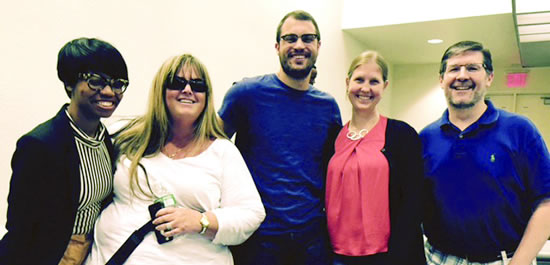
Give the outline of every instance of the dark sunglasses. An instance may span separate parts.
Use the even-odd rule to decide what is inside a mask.
[[[170,79],[167,80],[166,89],[171,90],[177,90],[181,91],[185,89],[188,83],[189,84],[193,92],[203,93],[208,91],[208,87],[204,80],[200,79],[196,79],[186,80],[186,79],[175,76],[170,83]]]
[[[116,94],[120,95],[124,93],[130,81],[123,79],[109,79],[102,76],[98,74],[92,73],[80,73],[79,76],[80,79],[86,81],[90,89],[96,91],[100,91],[108,85],[110,86],[112,91]]]
[[[299,36],[295,34],[289,34],[281,36],[281,39],[288,43],[294,43],[298,41],[298,39],[300,39],[305,43],[311,43],[318,38],[317,34],[304,34],[300,36]]]

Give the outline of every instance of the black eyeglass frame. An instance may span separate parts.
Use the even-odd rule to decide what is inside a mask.
[[[87,73],[79,73],[78,76],[80,80],[86,81],[87,84],[90,89],[94,91],[99,91],[103,89],[108,85],[109,85],[111,89],[114,93],[118,95],[122,95],[126,90],[129,84],[129,81],[125,79],[114,79],[110,78],[110,79],[104,77],[98,74],[89,72]],[[103,81],[103,84],[101,85],[90,84],[90,79],[91,81],[92,77],[97,78],[102,81]],[[122,86],[115,85],[116,81],[122,83]]]
[[[315,41],[316,40],[318,40],[319,36],[316,34],[311,33],[309,34],[304,34],[299,36],[296,34],[287,34],[280,37],[283,40],[288,43],[295,43],[299,40],[297,39],[301,39],[303,43],[309,44]]]
[[[195,79],[187,80],[187,79],[176,76],[173,77],[173,78],[166,80],[165,88],[168,90],[176,90],[180,91],[184,90],[188,83],[190,86],[192,91],[195,92],[200,93],[204,93],[208,92],[208,87],[205,81],[201,79]]]

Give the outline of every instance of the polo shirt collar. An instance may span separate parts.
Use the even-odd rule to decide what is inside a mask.
[[[491,101],[487,100],[485,100],[486,106],[487,104],[487,108],[486,110],[477,122],[481,125],[489,125],[494,123],[498,120],[499,114],[499,113]]]

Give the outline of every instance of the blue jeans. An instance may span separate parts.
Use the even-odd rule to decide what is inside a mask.
[[[326,223],[319,225],[313,225],[304,231],[295,233],[291,232],[278,235],[262,235],[257,232],[250,237],[246,242],[241,245],[231,247],[232,254],[236,265],[328,265],[332,264],[330,244],[328,238]]]

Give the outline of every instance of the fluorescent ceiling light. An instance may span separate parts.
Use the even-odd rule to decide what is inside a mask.
[[[531,12],[546,11],[550,11],[550,1],[544,0],[517,0],[515,1],[516,9],[516,13],[526,13]]]
[[[516,24],[519,42],[521,43],[534,42],[541,42],[550,41],[550,1],[546,0],[512,0],[514,7],[513,11],[516,18]]]
[[[517,21],[518,25],[535,24],[537,24],[550,23],[550,12],[545,12],[543,13],[522,14],[517,14]]]
[[[527,34],[535,34],[546,33],[550,33],[550,24],[542,24],[538,25],[534,25],[518,26],[518,32],[520,35]]]
[[[550,33],[546,33],[544,34],[523,35],[520,35],[519,38],[521,43],[530,42],[531,42],[550,41]]]
[[[443,40],[439,39],[431,39],[427,41],[428,43],[433,44],[438,44],[443,43]]]

